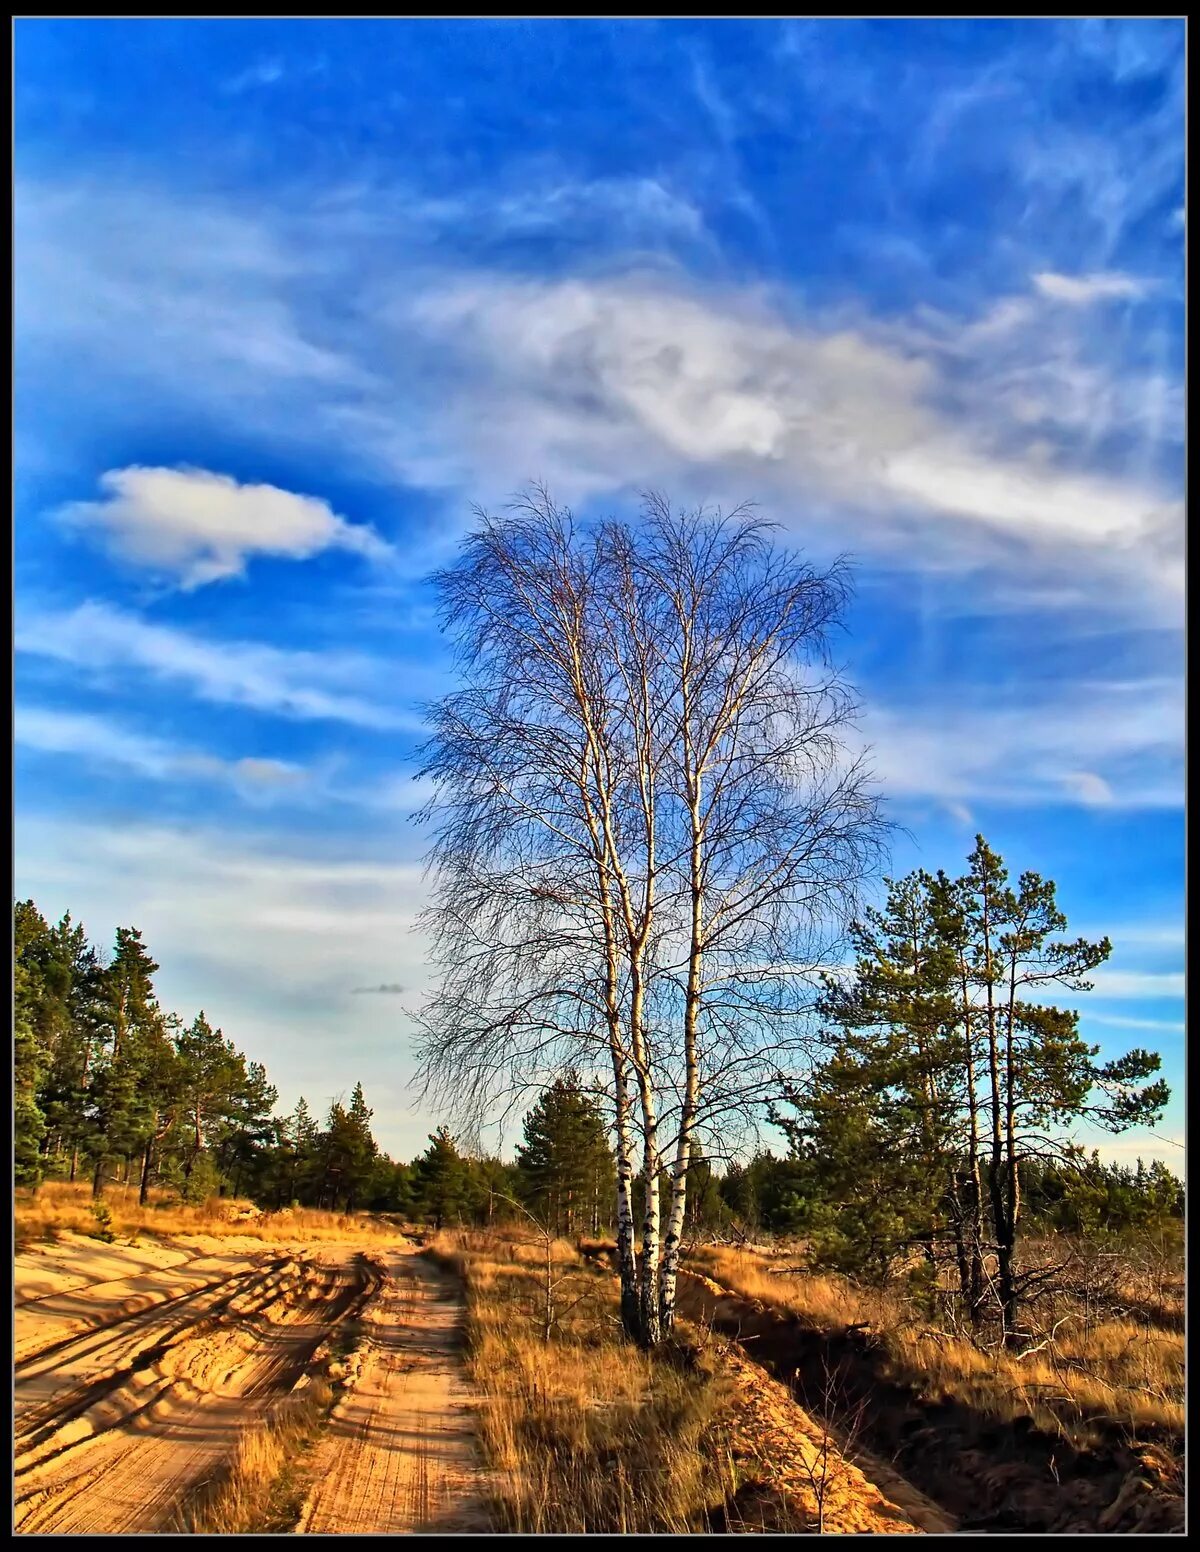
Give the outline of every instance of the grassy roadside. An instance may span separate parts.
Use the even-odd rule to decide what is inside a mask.
[[[547,1341],[545,1243],[498,1235],[458,1233],[435,1237],[426,1251],[463,1278],[467,1302],[466,1336],[468,1373],[485,1398],[479,1420],[497,1523],[515,1533],[609,1533],[813,1532],[819,1524],[838,1532],[912,1532],[913,1526],[833,1445],[830,1434],[799,1408],[786,1390],[704,1329],[681,1322],[677,1338],[651,1357],[631,1346],[620,1333],[617,1292],[612,1275],[562,1240],[551,1246],[551,1334]]]
[[[545,1250],[541,1244],[474,1233],[445,1233],[431,1241],[427,1251],[462,1277],[467,1293],[467,1366],[470,1377],[486,1398],[479,1423],[492,1482],[497,1521],[508,1532],[690,1533],[709,1529],[709,1513],[730,1496],[733,1484],[706,1437],[718,1417],[724,1393],[715,1367],[680,1344],[655,1359],[625,1343],[619,1332],[617,1299],[609,1275],[587,1264],[564,1240],[552,1246],[552,1333],[545,1341]]]
[[[299,1515],[307,1485],[306,1463],[324,1431],[336,1401],[336,1390],[326,1381],[319,1378],[288,1398],[265,1426],[245,1431],[228,1471],[183,1505],[175,1528],[179,1533],[212,1535],[288,1533]]]
[[[882,1375],[912,1388],[926,1401],[956,1400],[985,1418],[1007,1423],[1022,1417],[1084,1449],[1119,1429],[1132,1441],[1183,1439],[1184,1341],[1182,1331],[1156,1324],[1066,1307],[1054,1310],[1054,1337],[1022,1357],[1002,1351],[983,1351],[969,1341],[937,1329],[899,1296],[855,1287],[843,1279],[828,1276],[779,1274],[765,1256],[721,1247],[706,1247],[694,1253],[693,1265],[733,1291],[827,1331],[856,1326],[868,1328],[879,1349]]]

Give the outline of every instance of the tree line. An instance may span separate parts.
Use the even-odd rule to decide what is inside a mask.
[[[289,1115],[275,1115],[276,1093],[262,1064],[247,1060],[201,1012],[188,1024],[162,1010],[153,988],[156,965],[136,928],[120,929],[107,961],[68,914],[52,925],[28,900],[15,905],[15,1118],[17,1183],[34,1188],[45,1178],[87,1179],[98,1197],[111,1182],[137,1188],[144,1204],[153,1186],[193,1203],[215,1194],[246,1195],[267,1210],[291,1206],[384,1212],[437,1228],[497,1225],[527,1218],[559,1236],[606,1235],[614,1224],[616,1164],[603,1105],[572,1070],[550,1083],[527,1112],[513,1160],[470,1153],[443,1125],[413,1161],[394,1161],[377,1146],[361,1082],[318,1121],[303,1096]],[[911,931],[914,909],[952,886],[923,873],[892,887],[887,906],[857,927],[862,953],[854,980],[830,981],[827,1008],[848,1020],[806,1088],[783,1093],[773,1116],[789,1147],[717,1163],[692,1143],[683,1237],[804,1237],[815,1262],[882,1285],[894,1278],[915,1244],[931,1256],[963,1241],[953,1125],[971,1112],[955,1067],[965,1066],[965,1048],[952,1044],[944,1006],[940,1047],[916,1043],[932,1026],[913,1020],[911,996],[879,1019],[881,987],[893,994],[929,935]],[[1058,1144],[1019,1156],[1022,1211],[1029,1230],[1123,1237],[1181,1223],[1183,1184],[1162,1164],[1125,1168]],[[1072,1072],[1077,1093],[1094,1052],[1072,1036],[1069,1067],[1059,1046],[1038,1045],[1043,1103],[1055,1073]],[[924,953],[922,996],[946,995],[944,962]],[[634,1209],[644,1211],[645,1180],[639,1172],[631,1184]],[[976,874],[996,879],[995,858],[980,854]],[[930,1090],[952,1096],[932,1107]],[[670,1183],[659,1180],[660,1211]],[[903,951],[894,927],[904,919]]]
[[[97,1199],[111,1183],[136,1189],[143,1205],[156,1187],[190,1204],[215,1195],[248,1196],[263,1208],[303,1207],[390,1212],[440,1227],[501,1221],[529,1211],[557,1234],[598,1233],[609,1228],[614,1168],[605,1119],[573,1072],[549,1085],[525,1118],[522,1142],[513,1161],[465,1153],[446,1127],[439,1128],[423,1153],[410,1162],[394,1161],[380,1149],[371,1131],[373,1113],[358,1082],[347,1104],[335,1098],[321,1120],[302,1096],[291,1114],[276,1115],[277,1092],[263,1064],[247,1058],[201,1011],[188,1023],[161,1007],[153,983],[158,966],[137,928],[118,928],[111,953],[101,952],[69,913],[53,924],[27,899],[14,907],[14,1115],[16,1184],[35,1189],[45,1178],[88,1181]]]

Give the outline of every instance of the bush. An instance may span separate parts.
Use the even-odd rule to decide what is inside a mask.
[[[101,1200],[94,1203],[91,1208],[91,1212],[97,1227],[91,1231],[91,1237],[98,1239],[106,1243],[113,1243],[116,1239],[111,1210],[105,1201]]]

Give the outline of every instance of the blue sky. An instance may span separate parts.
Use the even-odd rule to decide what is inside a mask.
[[[860,728],[898,826],[891,869],[959,867],[979,829],[1012,866],[1054,877],[1073,930],[1110,934],[1116,951],[1085,1002],[1085,1032],[1113,1054],[1136,1042],[1162,1051],[1176,1094],[1159,1138],[1130,1134],[1104,1151],[1180,1162],[1183,1105],[1183,23],[1176,21],[20,21],[16,25],[16,887],[54,915],[69,907],[97,940],[139,924],[160,961],[162,1000],[186,1015],[201,1007],[270,1072],[289,1107],[302,1091],[315,1106],[363,1080],[383,1145],[407,1158],[437,1118],[413,1109],[404,1005],[419,1002],[428,971],[413,920],[423,896],[413,768],[422,702],[448,683],[424,575],[452,552],[476,502],[495,507],[533,476],[584,514],[628,506],[650,485],[685,503],[753,500],[816,560],[851,555],[858,587],[840,654],[864,701]]]

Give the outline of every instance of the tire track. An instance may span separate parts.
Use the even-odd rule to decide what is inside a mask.
[[[292,1387],[339,1320],[369,1293],[376,1282],[363,1258],[345,1251],[312,1258],[276,1257],[268,1266],[237,1269],[206,1297],[196,1291],[172,1302],[165,1331],[161,1304],[141,1317],[119,1317],[100,1334],[86,1332],[54,1354],[55,1366],[37,1363],[35,1378],[58,1387],[40,1411],[26,1410],[23,1420],[24,1451],[18,1458],[15,1528],[24,1534],[98,1534],[162,1532],[174,1528],[189,1497],[205,1488],[230,1461],[245,1430],[264,1424],[272,1407]]]
[[[80,1288],[58,1291],[21,1302],[16,1309],[25,1330],[16,1336],[15,1367],[18,1377],[28,1373],[40,1360],[54,1358],[57,1366],[74,1345],[95,1333],[108,1331],[144,1314],[151,1317],[166,1313],[236,1277],[287,1258],[265,1252],[236,1258],[214,1257],[211,1252],[191,1258],[188,1262],[153,1273],[108,1279]],[[28,1329],[32,1320],[44,1323],[41,1329]]]
[[[283,1256],[264,1269],[251,1268],[216,1280],[201,1288],[157,1303],[149,1309],[132,1312],[43,1350],[17,1366],[15,1401],[16,1472],[20,1475],[22,1458],[52,1433],[125,1385],[138,1371],[158,1363],[176,1343],[189,1340],[213,1328],[215,1320],[239,1300],[260,1290],[269,1299],[290,1261]]]
[[[386,1256],[386,1277],[364,1314],[365,1333],[356,1376],[333,1414],[329,1431],[314,1460],[314,1480],[295,1529],[301,1534],[363,1534],[487,1530],[470,1407],[471,1395],[461,1375],[457,1355],[460,1306],[449,1280],[422,1257],[397,1251]]]
[[[64,1285],[39,1294],[14,1299],[14,1310],[23,1311],[55,1299],[65,1302],[70,1299],[94,1295],[98,1289],[152,1277],[166,1272],[177,1273],[185,1271],[193,1262],[211,1259],[211,1251],[178,1251],[176,1260],[160,1263],[151,1262],[132,1272],[88,1280],[84,1277],[70,1278]]]

